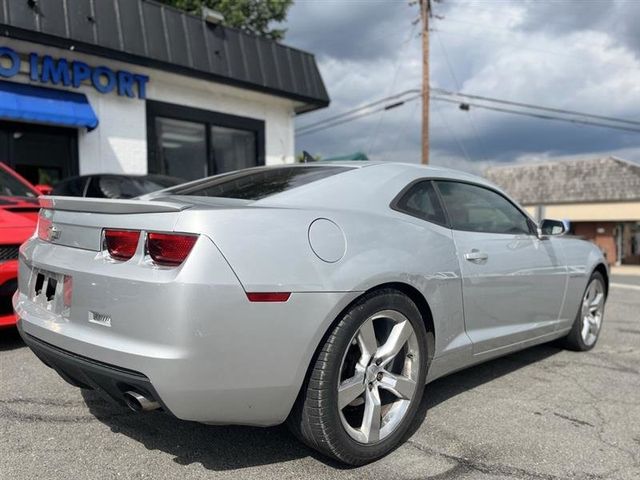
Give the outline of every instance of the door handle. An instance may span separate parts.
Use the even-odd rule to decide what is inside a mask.
[[[488,258],[488,254],[480,251],[476,249],[472,249],[471,251],[464,254],[464,258],[468,261],[475,263],[481,263],[487,260]]]

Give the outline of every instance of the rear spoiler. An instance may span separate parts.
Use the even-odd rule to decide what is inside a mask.
[[[39,196],[39,203],[41,208],[66,211],[99,213],[108,214],[129,214],[148,213],[179,212],[192,206],[185,203],[161,201],[126,200],[114,199],[102,199],[75,197],[53,196]]]

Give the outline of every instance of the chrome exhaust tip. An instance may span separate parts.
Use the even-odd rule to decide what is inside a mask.
[[[139,393],[134,391],[128,391],[124,393],[124,399],[128,407],[132,410],[136,412],[151,411],[160,408],[160,405],[157,401],[151,400]]]

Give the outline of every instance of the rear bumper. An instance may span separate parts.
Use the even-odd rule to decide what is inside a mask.
[[[152,385],[149,379],[141,373],[89,359],[61,349],[36,338],[24,332],[19,319],[17,325],[18,331],[26,344],[44,364],[54,369],[66,381],[72,385],[80,388],[95,390],[104,396],[121,405],[126,406],[123,394],[128,391],[134,391],[142,394],[148,398],[159,402],[164,410],[169,412]]]
[[[293,293],[286,303],[250,303],[241,285],[222,256],[209,239],[203,238],[196,245],[186,263],[178,269],[153,269],[134,260],[117,264],[106,262],[95,252],[42,243],[36,239],[27,243],[20,261],[19,292],[14,298],[14,307],[19,319],[22,332],[41,342],[94,364],[113,366],[117,371],[139,372],[153,388],[154,397],[179,419],[219,424],[274,425],[285,420],[297,396],[311,358],[323,334],[338,314],[360,292],[321,292]],[[69,313],[61,313],[34,300],[31,290],[34,271],[46,271],[73,277],[73,300]],[[55,368],[74,383],[87,384],[86,368]],[[110,317],[109,325],[92,322],[91,311]],[[119,393],[112,390],[110,395],[117,398]]]

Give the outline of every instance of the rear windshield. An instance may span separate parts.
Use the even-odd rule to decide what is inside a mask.
[[[240,171],[208,178],[198,182],[176,187],[165,192],[176,195],[218,197],[251,200],[259,200],[266,197],[277,194],[320,180],[351,169],[350,167],[328,166],[290,166],[288,167],[270,167]]]

